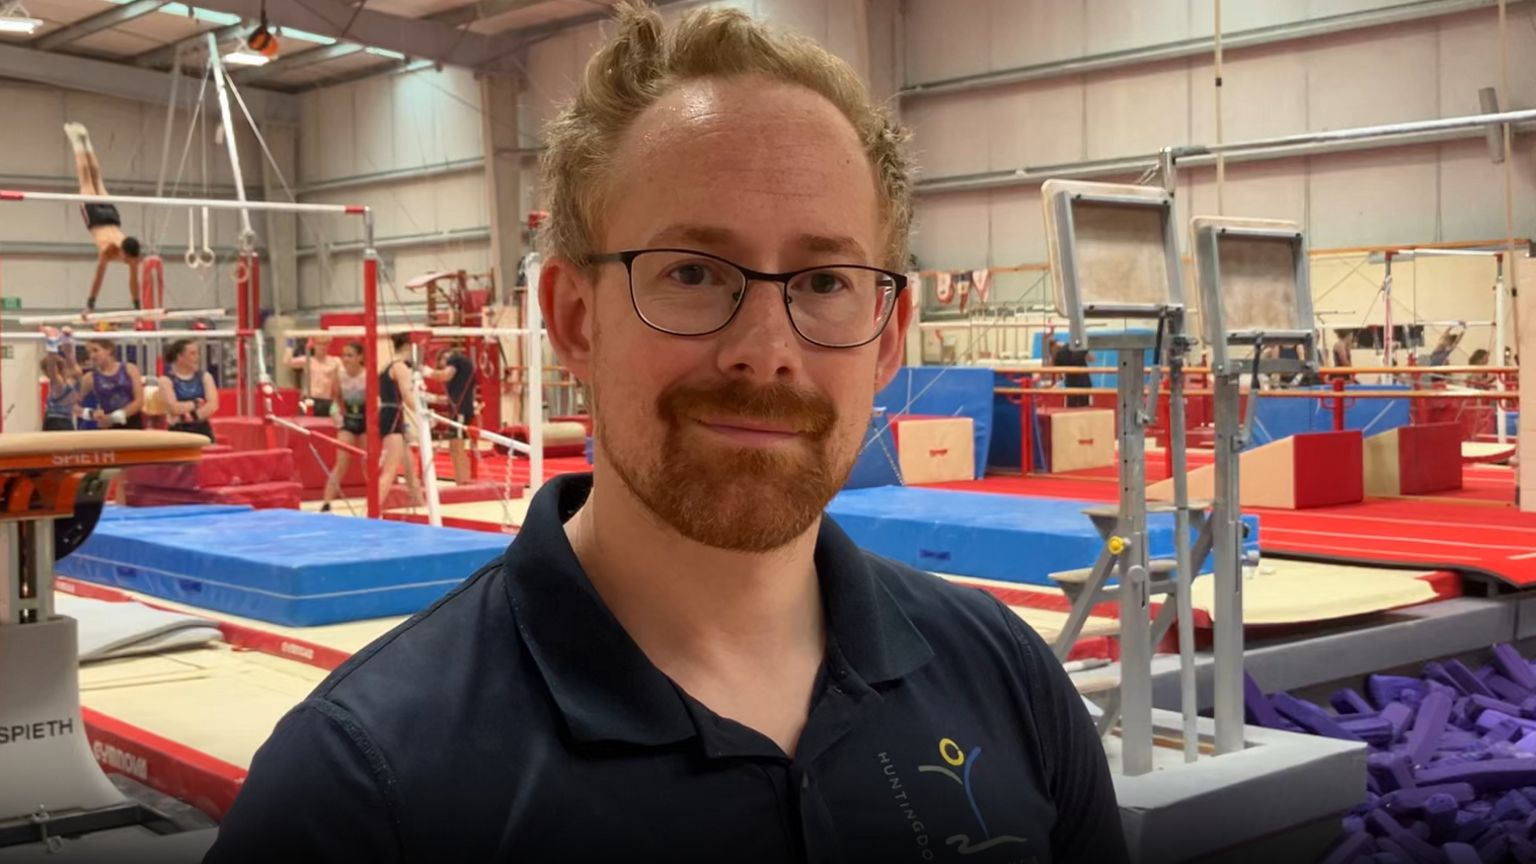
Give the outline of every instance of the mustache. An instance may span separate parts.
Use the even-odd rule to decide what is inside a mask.
[[[658,399],[658,411],[663,420],[675,425],[682,419],[702,416],[742,419],[787,425],[816,439],[826,438],[835,425],[838,413],[831,399],[819,391],[797,388],[784,384],[758,386],[739,379],[714,387],[673,386],[664,391]]]

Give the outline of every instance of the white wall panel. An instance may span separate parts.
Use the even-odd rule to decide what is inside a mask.
[[[1477,89],[1489,86],[1499,87],[1499,43],[1495,16],[1484,12],[1441,19],[1439,32],[1440,106],[1443,116],[1450,116],[1480,113]],[[1500,106],[1528,107],[1536,104],[1536,40],[1533,36],[1533,7],[1513,5],[1509,11],[1509,79],[1513,97],[1500,93]]]
[[[59,91],[18,82],[0,82],[0,102],[5,105],[8,118],[0,132],[0,152],[4,153],[3,173],[55,175],[74,172],[68,154],[68,143],[62,132],[65,115],[62,95]]]
[[[1043,262],[1047,257],[1040,192],[1037,186],[996,190],[991,193],[990,212],[990,247],[988,259],[984,263],[991,267]]]
[[[991,95],[983,93],[968,93],[949,98],[920,100],[911,104],[903,117],[913,130],[913,152],[922,171],[929,176],[946,176],[975,172],[990,167],[989,140],[999,134],[998,127],[1006,124],[1011,115],[991,110],[995,102]]]
[[[1085,53],[1086,35],[1086,3],[1055,0],[993,0],[990,27],[990,64],[992,69],[1004,69],[1037,64],[1081,56]],[[968,13],[959,10],[960,18]]]
[[[1183,60],[1158,65],[1132,74],[1113,72],[1086,76],[1087,158],[1092,159],[1154,152],[1165,146],[1184,143],[1189,135],[1189,76]]]
[[[1436,146],[1427,146],[1346,153],[1311,158],[1309,183],[1311,243],[1318,248],[1400,243],[1436,239],[1437,189]]]
[[[1440,153],[1441,231],[1445,238],[1458,240],[1504,238],[1506,234],[1504,166],[1490,162],[1485,142],[1479,140],[1442,144]],[[1528,145],[1517,149],[1511,164],[1514,170],[1514,230],[1517,237],[1530,235],[1536,228],[1536,170]]]
[[[1223,140],[1231,142],[1291,134],[1308,129],[1306,56],[1281,48],[1266,48],[1261,50],[1241,52],[1224,59],[1222,97]],[[1207,60],[1192,62],[1190,71],[1191,141],[1212,142],[1216,141],[1215,118],[1214,65]]]
[[[1086,0],[1087,29],[1087,48],[1089,54],[1107,53],[1148,45],[1182,40],[1188,37],[1189,25],[1189,0]]]
[[[987,260],[991,219],[990,192],[969,192],[923,199],[918,202],[915,213],[915,229],[910,247],[924,268],[966,268],[978,266]]]
[[[990,123],[978,124],[975,117],[957,118],[957,131],[982,125],[989,129],[991,141],[989,167],[994,170],[1074,162],[1085,158],[1084,133],[1084,94],[1080,77],[1056,83],[1038,82],[992,91],[987,113],[993,118]]]
[[[990,3],[982,0],[969,0],[959,7],[954,3],[917,0],[905,4],[906,24],[905,30],[907,82],[912,83],[940,80],[987,71],[990,64],[990,47],[992,43]]]
[[[350,87],[352,108],[354,163],[345,170],[351,175],[376,173],[397,168],[393,144],[395,121],[392,93],[394,80],[386,77],[365,80]],[[416,119],[431,124],[431,116]]]
[[[1398,25],[1390,29],[1344,34],[1313,40],[1307,48],[1309,128],[1315,130],[1346,128],[1438,117],[1438,95],[1437,68],[1438,40],[1434,22]]]

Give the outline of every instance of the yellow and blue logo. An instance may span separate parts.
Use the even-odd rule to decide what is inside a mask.
[[[946,837],[946,844],[954,846],[958,854],[966,855],[978,853],[997,846],[1013,843],[1028,843],[1027,839],[1011,835],[992,836],[976,800],[972,779],[975,768],[982,754],[982,748],[978,745],[967,752],[952,738],[945,737],[939,741],[937,750],[944,765],[918,765],[919,773],[935,773],[949,778],[962,787],[971,811],[977,821],[983,840],[973,845],[970,835],[962,833]]]

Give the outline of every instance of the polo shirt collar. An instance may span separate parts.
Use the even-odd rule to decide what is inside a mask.
[[[606,606],[585,574],[565,534],[563,524],[583,505],[592,486],[591,474],[569,474],[551,480],[535,495],[518,535],[504,557],[503,579],[518,629],[573,737],[585,741],[621,741],[653,747],[693,738],[697,731],[682,692],[646,657]],[[820,579],[829,635],[842,659],[867,685],[895,681],[932,659],[933,651],[885,587],[872,576],[864,555],[830,518],[823,519],[815,550],[815,564]]]

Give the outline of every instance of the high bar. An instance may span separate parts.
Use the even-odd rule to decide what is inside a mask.
[[[160,198],[148,196],[90,195],[74,193],[31,192],[0,189],[0,201],[54,201],[58,202],[131,204],[168,207],[205,207],[210,209],[243,210],[270,212],[317,213],[366,215],[370,208],[360,205],[342,205],[261,201],[242,201],[226,199]]]

